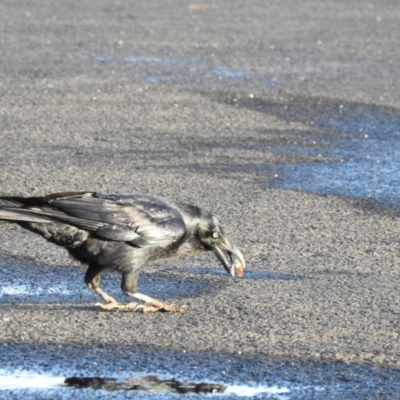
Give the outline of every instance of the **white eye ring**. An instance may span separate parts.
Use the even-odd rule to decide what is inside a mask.
[[[219,233],[218,232],[214,232],[213,235],[214,238],[218,238],[219,237]]]

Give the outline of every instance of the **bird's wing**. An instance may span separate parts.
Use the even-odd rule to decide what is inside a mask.
[[[161,198],[154,196],[140,194],[122,195],[105,195],[97,193],[87,193],[71,196],[52,198],[48,200],[52,210],[47,211],[56,218],[65,222],[93,232],[98,236],[109,240],[129,242],[139,247],[162,246],[179,240],[185,234],[185,224],[181,214],[176,206]],[[41,216],[46,211],[42,209]]]

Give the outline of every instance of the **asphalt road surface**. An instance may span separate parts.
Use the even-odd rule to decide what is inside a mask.
[[[400,366],[400,204],[399,149],[400,131],[400,9],[396,1],[250,1],[227,0],[204,2],[172,1],[10,1],[0,3],[0,193],[6,195],[37,195],[66,190],[94,190],[104,192],[147,192],[198,205],[213,212],[246,257],[248,271],[243,280],[228,277],[213,254],[178,261],[153,264],[147,268],[141,291],[189,308],[185,314],[102,313],[94,307],[98,299],[83,284],[84,268],[68,258],[66,252],[13,225],[0,225],[0,261],[2,281],[0,291],[0,340],[2,361],[15,359],[14,367],[29,368],[14,354],[22,346],[67,346],[85,351],[104,345],[130,355],[137,351],[178,352],[186,354],[233,355],[249,360],[340,363],[396,371]],[[118,292],[119,279],[111,275],[104,283]]]

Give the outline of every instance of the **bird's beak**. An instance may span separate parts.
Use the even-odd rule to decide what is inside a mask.
[[[244,272],[245,266],[245,261],[243,256],[240,250],[234,245],[230,241],[230,240],[224,237],[222,242],[214,245],[212,249],[214,253],[220,261],[227,272],[233,276],[237,275],[238,277],[242,277]]]

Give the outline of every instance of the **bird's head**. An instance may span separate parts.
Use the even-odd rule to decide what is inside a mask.
[[[245,261],[241,252],[230,240],[224,233],[223,230],[218,221],[215,217],[210,216],[207,218],[202,218],[197,226],[196,233],[196,238],[206,250],[212,250],[220,261],[227,272],[233,276],[237,275],[237,276],[242,277],[245,269]]]

